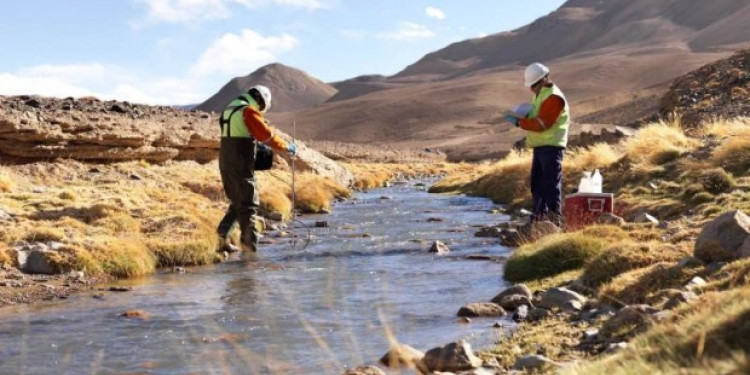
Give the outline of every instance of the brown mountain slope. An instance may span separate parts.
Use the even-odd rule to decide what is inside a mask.
[[[509,64],[555,59],[605,48],[632,46],[651,46],[658,44],[687,43],[691,49],[702,51],[719,45],[740,43],[750,41],[750,27],[747,22],[750,3],[746,0],[722,0],[718,1],[690,0],[570,0],[559,9],[529,25],[513,31],[458,43],[428,55],[395,76],[435,76],[443,78]]]
[[[500,111],[522,101],[529,101],[531,94],[522,84],[523,67],[519,66],[508,70],[499,70],[448,80],[409,85],[398,88],[378,91],[347,100],[327,103],[320,106],[297,112],[276,114],[271,116],[276,125],[287,131],[291,130],[291,124],[296,121],[298,138],[368,143],[383,143],[406,146],[438,148],[446,152],[451,160],[478,159],[502,155],[524,134],[499,121]],[[563,89],[571,103],[574,118],[632,101],[632,99],[649,93],[648,89],[714,60],[725,57],[725,53],[698,54],[683,50],[657,50],[639,49],[551,62],[553,78]]]
[[[374,82],[359,82],[355,85],[340,85],[338,94],[329,101],[348,99],[371,92],[395,87],[404,82],[422,82],[449,79],[489,69],[529,63],[533,61],[546,61],[578,55],[599,54],[601,49],[626,49],[656,47],[669,47],[698,52],[709,52],[722,45],[729,51],[750,39],[750,0],[722,0],[715,2],[699,0],[569,0],[557,10],[520,29],[455,43],[427,55],[394,76]]]
[[[261,84],[268,86],[273,92],[273,103],[271,112],[282,112],[299,110],[315,106],[324,102],[337,92],[335,88],[310,76],[301,70],[281,64],[276,63],[262,67],[248,76],[235,78],[228,83],[216,94],[203,103],[197,106],[197,110],[220,112],[232,100],[254,85]]]
[[[278,125],[289,130],[289,125],[296,120],[301,138],[370,143],[391,143],[411,146],[440,148],[453,159],[470,159],[495,156],[504,153],[523,134],[498,120],[500,111],[522,101],[528,101],[531,93],[522,86],[523,67],[531,60],[545,61],[553,70],[553,78],[564,90],[571,104],[574,121],[589,114],[595,119],[621,118],[629,121],[642,116],[641,108],[655,109],[659,98],[672,80],[707,63],[726,57],[739,45],[750,43],[750,29],[744,17],[750,9],[750,0],[725,0],[713,2],[694,0],[570,0],[556,11],[518,30],[453,44],[429,55],[392,77],[338,83],[340,102],[333,99],[320,106],[292,113],[276,114],[274,118]],[[642,101],[634,107],[629,104],[635,99]]]

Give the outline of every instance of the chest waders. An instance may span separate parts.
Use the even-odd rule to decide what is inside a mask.
[[[248,132],[244,124],[243,113],[246,106],[255,104],[251,98],[243,96],[232,102],[222,114],[220,118],[220,122],[222,133],[219,157],[219,166],[224,192],[231,203],[217,229],[218,234],[222,239],[226,239],[235,221],[241,230],[240,245],[243,250],[253,252],[257,251],[258,239],[257,229],[253,219],[258,212],[260,203],[253,169],[254,165],[256,143],[254,138]]]

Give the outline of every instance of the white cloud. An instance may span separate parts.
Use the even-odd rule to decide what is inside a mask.
[[[444,11],[438,8],[432,7],[428,7],[424,9],[427,16],[438,20],[444,20],[446,19],[446,15]]]
[[[74,97],[93,96],[107,100],[113,99],[152,104],[183,104],[200,102],[205,99],[198,89],[198,81],[191,78],[155,77],[139,76],[131,74],[122,67],[94,62],[89,63],[58,65],[41,65],[24,68],[14,72],[0,73],[0,95],[36,95],[56,97]]]
[[[352,40],[362,40],[364,39],[368,36],[365,32],[357,30],[347,29],[343,29],[339,31],[340,35],[344,38]]]
[[[406,40],[430,38],[435,35],[434,33],[425,26],[411,22],[402,22],[396,30],[392,31],[379,33],[378,37],[386,39],[401,40]]]
[[[284,7],[297,8],[312,10],[321,8],[325,5],[319,0],[134,0],[138,3],[144,4],[148,9],[147,22],[154,23],[163,22],[170,23],[195,22],[229,18],[232,15],[228,7],[233,4],[237,4],[253,9],[272,5]]]
[[[104,64],[99,62],[53,65],[48,64],[32,66],[9,72],[0,72],[0,95],[36,95],[58,97],[72,97],[93,96],[107,100],[113,99],[150,104],[180,104],[199,103],[206,99],[211,90],[215,90],[217,83],[224,79],[223,75],[233,75],[246,74],[265,64],[276,60],[276,54],[293,49],[298,43],[296,38],[288,34],[266,37],[254,31],[245,29],[239,34],[227,33],[208,46],[188,71],[176,76],[158,76],[142,72],[135,72],[119,65]]]
[[[244,29],[240,35],[228,33],[213,42],[192,67],[190,71],[193,75],[202,76],[216,73],[239,74],[249,73],[264,64],[274,61],[277,53],[288,51],[297,46],[298,41],[294,36],[287,34],[265,37],[252,30]]]

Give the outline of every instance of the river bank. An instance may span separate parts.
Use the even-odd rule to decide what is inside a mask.
[[[750,213],[750,159],[748,119],[712,122],[700,128],[684,129],[678,124],[651,124],[620,145],[599,145],[569,152],[565,161],[566,176],[578,176],[582,170],[600,169],[605,177],[605,191],[615,193],[617,216],[608,217],[600,224],[579,231],[542,236],[517,248],[506,265],[504,279],[521,284],[510,290],[528,290],[528,311],[513,316],[521,323],[514,332],[480,357],[496,361],[507,370],[526,366],[542,373],[587,374],[701,374],[705,373],[744,374],[750,370],[747,354],[750,350],[747,296],[750,292],[750,254],[742,246],[750,242],[750,220],[741,212]],[[526,206],[530,197],[525,182],[531,155],[515,152],[495,165],[479,167],[469,173],[453,174],[433,186],[432,192],[457,192],[490,197],[513,208]],[[567,177],[565,192],[575,191],[576,177]],[[505,225],[482,232],[500,236]]]
[[[214,228],[227,206],[216,163],[203,164],[189,161],[172,161],[154,165],[144,161],[101,164],[61,159],[53,162],[37,162],[0,166],[0,306],[21,303],[32,303],[65,297],[74,291],[87,290],[117,279],[139,277],[153,273],[157,270],[212,264],[223,260],[223,255],[215,252],[217,241]],[[282,166],[271,171],[258,173],[264,229],[284,227],[291,214],[291,173]],[[426,162],[422,164],[350,164],[346,167],[357,173],[356,188],[365,189],[383,186],[391,179],[443,174],[459,166],[440,162]],[[326,178],[308,173],[298,173],[297,178],[296,211],[307,214],[330,212],[332,203],[350,197],[353,191]]]

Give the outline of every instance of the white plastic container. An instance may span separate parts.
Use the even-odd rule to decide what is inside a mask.
[[[598,168],[593,174],[589,171],[584,172],[584,177],[580,180],[578,190],[579,193],[602,193],[603,178]]]

